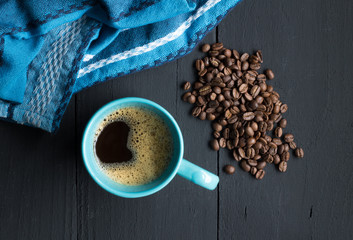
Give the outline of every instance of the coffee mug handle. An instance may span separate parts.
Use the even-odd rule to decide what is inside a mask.
[[[217,186],[219,181],[219,177],[216,175],[192,163],[184,159],[182,159],[181,164],[178,170],[178,175],[179,175],[194,183],[203,187],[210,190],[214,190]]]

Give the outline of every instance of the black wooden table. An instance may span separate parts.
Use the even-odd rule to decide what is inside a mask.
[[[272,165],[266,168],[266,177],[260,182],[237,167],[235,175],[229,176],[220,171],[225,163],[237,164],[226,151],[214,152],[209,149],[208,142],[211,136],[210,122],[193,119],[189,114],[191,106],[181,101],[181,84],[187,80],[194,80],[193,62],[203,54],[197,50],[183,58],[158,68],[149,70],[104,83],[84,91],[74,96],[67,110],[57,135],[51,135],[40,130],[8,123],[0,122],[0,239],[330,239],[353,239],[353,118],[353,4],[351,0],[313,0],[285,1],[281,0],[265,1],[243,0],[203,42],[223,41],[227,47],[249,52],[262,48],[265,61],[264,66],[274,69],[276,77],[271,83],[280,94],[283,101],[290,106],[285,118],[289,119],[288,129],[295,134],[296,140],[305,150],[305,159],[291,159],[287,173],[281,173]],[[83,165],[80,150],[81,137],[85,125],[94,112],[109,101],[126,96],[134,96],[148,98],[164,106],[178,121],[185,139],[185,158],[220,175],[220,186],[214,191],[205,190],[179,177],[175,178],[166,188],[154,195],[140,199],[125,199],[113,196],[102,189],[91,179]]]

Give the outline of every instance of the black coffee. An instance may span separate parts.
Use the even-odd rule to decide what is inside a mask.
[[[120,109],[106,117],[102,123],[96,134],[95,149],[98,163],[104,173],[114,181],[127,185],[142,185],[157,179],[165,170],[170,162],[173,151],[173,141],[170,130],[162,118],[152,111],[141,107],[127,107]]]
[[[132,155],[131,151],[127,148],[127,144],[130,127],[126,123],[121,121],[117,121],[110,124],[105,127],[102,131],[98,137],[96,144],[96,153],[98,157],[102,162],[107,163],[119,163],[126,162],[132,160]]]

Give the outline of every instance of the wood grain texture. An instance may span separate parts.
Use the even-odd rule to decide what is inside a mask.
[[[76,200],[76,170],[75,147],[75,107],[73,101],[69,106],[63,119],[61,129],[57,135],[53,136],[43,131],[36,129],[4,122],[0,122],[0,235],[0,239],[76,239],[77,233]]]
[[[50,135],[37,129],[0,122],[0,239],[213,239],[353,239],[352,225],[353,221],[353,150],[351,143],[353,132],[353,83],[352,79],[353,47],[353,2],[348,0],[332,1],[327,0],[271,1],[243,0],[221,23],[218,28],[210,33],[203,42],[223,41],[227,47],[238,49],[241,53],[262,49],[265,61],[264,68],[273,68],[276,78],[270,82],[281,95],[281,100],[289,105],[289,110],[285,115],[288,120],[287,130],[294,133],[296,143],[305,149],[305,159],[290,159],[287,173],[281,173],[273,166],[267,166],[265,178],[259,182],[236,166],[236,173],[230,177],[220,170],[226,164],[237,165],[227,151],[213,152],[207,147],[212,133],[209,122],[190,117],[191,106],[181,101],[181,86],[184,81],[194,81],[195,75],[192,64],[203,54],[197,50],[183,58],[160,67],[110,81],[83,91],[72,99],[57,135]],[[220,186],[214,191],[205,190],[177,176],[166,188],[154,195],[140,199],[125,199],[116,197],[104,191],[90,177],[83,165],[80,149],[83,130],[90,117],[103,105],[115,99],[130,96],[144,97],[155,101],[167,109],[176,119],[183,133],[185,144],[185,158],[207,169],[220,175]]]
[[[353,19],[351,2],[345,1],[334,2],[330,1],[249,1],[242,2],[220,25],[218,38],[228,46],[237,49],[241,52],[251,52],[257,49],[262,49],[264,57],[264,67],[272,68],[276,76],[270,83],[281,96],[281,100],[289,105],[289,110],[285,115],[288,120],[288,126],[286,130],[294,133],[296,143],[305,149],[305,159],[291,159],[286,173],[280,173],[273,165],[266,168],[267,173],[263,181],[257,181],[239,168],[237,175],[230,177],[221,174],[220,195],[220,239],[256,239],[352,239],[353,206],[352,202],[353,192],[352,160],[353,148],[348,146],[353,135],[353,114],[352,107],[353,97],[351,93],[353,86],[351,78],[353,71],[351,66],[353,50],[352,45],[353,32],[350,24]],[[224,164],[231,161],[228,155],[221,153],[220,163]]]

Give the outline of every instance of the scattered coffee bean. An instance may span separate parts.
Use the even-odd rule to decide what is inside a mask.
[[[279,138],[282,136],[283,132],[282,128],[281,127],[277,127],[275,130],[275,136]]]
[[[281,119],[279,123],[279,125],[282,129],[285,128],[286,128],[287,124],[287,120],[285,119]]]
[[[287,168],[287,162],[286,161],[282,161],[280,162],[278,167],[280,172],[286,172]]]
[[[277,154],[276,153],[273,157],[273,163],[277,165],[278,164],[279,164],[281,160],[279,155]]]
[[[218,151],[220,147],[219,148],[219,144],[217,140],[215,139],[213,140],[211,140],[210,145],[213,150]]]
[[[219,147],[224,148],[226,147],[226,142],[225,138],[220,138],[219,141]]]
[[[226,165],[224,168],[225,173],[230,174],[234,174],[235,170],[235,167],[231,165]]]
[[[289,147],[294,150],[297,148],[296,143],[293,141],[289,143]]]
[[[294,141],[294,136],[291,134],[285,134],[284,137],[285,142],[289,143],[293,141]]]
[[[267,85],[266,80],[274,80],[274,72],[269,68],[263,73],[257,73],[263,61],[263,56],[260,50],[253,54],[244,53],[240,55],[238,51],[225,48],[221,42],[213,44],[204,44],[200,49],[209,55],[196,61],[195,66],[199,77],[192,87],[190,82],[184,83],[183,90],[193,89],[182,96],[183,101],[193,104],[192,115],[202,120],[206,119],[212,121],[213,139],[210,143],[211,148],[217,151],[221,148],[227,148],[233,152],[233,158],[240,163],[243,170],[252,174],[258,179],[262,179],[265,175],[264,166],[273,163],[279,165],[280,171],[286,171],[288,161],[290,157],[289,148],[294,149],[295,156],[304,157],[303,149],[296,147],[293,134],[283,134],[283,130],[287,125],[287,120],[282,116],[288,109],[288,105],[282,103],[279,95],[271,85]],[[234,166],[228,165],[223,169],[230,174],[236,170]],[[267,132],[274,130],[274,139]]]
[[[255,174],[255,178],[259,180],[263,179],[264,175],[265,175],[265,171],[261,169],[262,170],[257,171],[256,176]]]
[[[188,102],[192,104],[196,102],[196,97],[194,95],[190,95],[187,100]]]
[[[302,148],[296,148],[295,151],[295,156],[299,158],[303,158],[304,156],[304,152]]]
[[[208,44],[204,44],[202,47],[202,52],[206,52],[205,53],[209,51],[211,48],[212,47]]]
[[[249,172],[251,168],[251,167],[247,162],[246,160],[242,160],[241,165],[242,169],[247,172]]]
[[[185,82],[183,86],[183,89],[186,90],[190,89],[191,85],[191,83],[189,82]]]
[[[274,74],[272,70],[271,69],[267,69],[265,72],[266,75],[269,80],[275,79],[274,78]]]
[[[199,119],[201,120],[205,120],[206,118],[206,112],[201,112],[199,115]]]

